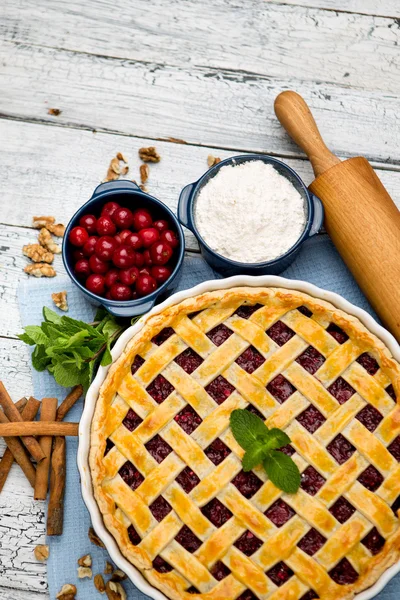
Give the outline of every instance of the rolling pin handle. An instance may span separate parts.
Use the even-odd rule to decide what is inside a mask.
[[[323,205],[320,199],[309,191],[309,195],[314,208],[313,222],[309,233],[309,237],[316,235],[320,230],[323,224],[324,218],[324,210]]]

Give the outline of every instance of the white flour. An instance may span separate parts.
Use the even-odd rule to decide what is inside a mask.
[[[296,243],[304,228],[306,217],[303,199],[290,182],[276,171],[273,166],[260,161],[250,161],[237,165],[229,165],[222,167],[216,175],[206,184],[197,197],[195,208],[195,222],[200,235],[211,248],[219,254],[227,258],[244,263],[256,263],[271,260],[280,256]]]

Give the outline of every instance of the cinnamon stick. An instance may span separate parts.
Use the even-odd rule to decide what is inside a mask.
[[[0,493],[3,488],[14,461],[14,456],[9,447],[5,449],[2,459],[0,461]],[[35,475],[35,471],[33,466],[30,462],[25,450],[18,440],[16,440],[20,449],[25,456],[29,464],[27,468],[27,472],[24,471],[26,476],[30,479],[34,481]],[[21,398],[16,404],[17,408],[21,413],[27,402],[27,398]],[[31,465],[33,469],[30,469],[29,465]],[[24,465],[27,464],[25,460]],[[8,438],[8,442],[11,440]]]
[[[15,423],[5,423],[3,418],[8,418],[8,420],[18,423],[23,423],[22,418],[18,410],[14,404],[2,382],[0,380],[0,403],[4,410],[4,414],[0,412],[0,423],[2,423],[1,427],[7,427],[8,425],[12,425]],[[16,434],[9,434],[17,436],[20,435],[24,436],[21,440],[31,455],[38,463],[45,458],[45,456],[37,440],[31,436],[35,434],[22,434],[14,433]]]
[[[35,500],[45,500],[47,496],[49,477],[51,451],[53,439],[51,436],[42,436],[39,441],[41,447],[46,456],[46,458],[37,466],[36,475],[36,479],[34,493]],[[56,417],[58,400],[55,398],[43,398],[41,408],[40,418],[41,422],[54,421]]]
[[[0,437],[21,436],[21,437],[30,436],[78,436],[78,431],[79,423],[72,423],[68,422],[62,423],[54,421],[50,422],[4,422],[4,417],[0,412]]]
[[[66,441],[65,437],[56,437],[53,446],[53,452],[51,461],[50,492],[48,507],[47,526],[47,535],[61,535],[63,531],[64,499],[65,489],[66,467]],[[83,387],[79,384],[68,394],[57,410],[56,421],[62,421],[72,406],[73,406],[83,393]]]

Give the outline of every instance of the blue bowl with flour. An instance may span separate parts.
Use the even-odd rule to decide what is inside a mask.
[[[181,224],[188,228],[195,236],[199,244],[202,255],[212,268],[227,276],[242,274],[253,275],[278,274],[287,268],[292,262],[299,252],[303,243],[308,239],[318,233],[322,226],[324,217],[324,209],[321,201],[309,191],[297,173],[283,162],[272,157],[260,154],[248,154],[228,158],[211,167],[199,180],[184,187],[181,192],[178,205],[178,218]],[[219,171],[223,167],[227,165],[235,166],[250,161],[261,161],[266,164],[272,165],[275,170],[289,181],[300,195],[303,200],[306,219],[303,231],[293,246],[288,249],[285,253],[270,261],[253,263],[244,263],[229,259],[214,251],[204,240],[198,230],[195,218],[195,208],[198,195],[203,188]]]

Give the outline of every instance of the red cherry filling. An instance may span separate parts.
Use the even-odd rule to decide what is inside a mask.
[[[307,317],[309,317],[309,319],[312,315],[312,311],[307,308],[307,307],[303,305],[299,307],[298,306],[297,310]]]
[[[152,398],[159,404],[161,404],[174,390],[174,388],[169,381],[167,381],[163,375],[159,374],[151,383],[146,389]]]
[[[279,587],[281,586],[293,576],[293,571],[282,561],[278,563],[268,571],[267,570],[266,575]]]
[[[340,465],[345,463],[352,455],[355,451],[355,447],[341,434],[337,435],[327,447],[328,452],[331,454]]]
[[[265,418],[262,414],[254,405],[250,404],[246,407],[246,411],[247,410],[253,414],[254,414],[264,421],[265,419]]]
[[[133,464],[129,461],[126,461],[119,471],[119,474],[124,481],[133,491],[137,489],[144,480],[143,476]]]
[[[312,496],[316,495],[319,490],[325,483],[325,478],[316,471],[310,464],[301,475],[301,483],[300,487],[310,495]]]
[[[236,360],[237,364],[248,373],[251,374],[265,362],[264,358],[254,346],[249,346]]]
[[[172,449],[167,442],[162,439],[157,433],[153,438],[146,443],[145,446],[147,450],[159,464],[172,452]]]
[[[396,402],[396,395],[392,384],[390,384],[386,389],[386,391],[391,398]]]
[[[279,374],[266,386],[271,395],[281,404],[287,400],[296,390],[296,389],[283,375]]]
[[[196,551],[200,547],[202,543],[200,539],[198,539],[196,535],[185,525],[184,525],[175,537],[175,540],[185,548],[188,552],[192,553]]]
[[[330,323],[326,330],[339,344],[343,344],[345,342],[349,339],[349,336],[339,327],[335,324],[334,323]]]
[[[297,545],[301,550],[310,556],[312,556],[322,548],[326,541],[326,538],[322,535],[313,527],[299,542]]]
[[[360,542],[370,551],[372,555],[378,554],[382,549],[385,543],[385,539],[381,536],[375,526]]]
[[[143,420],[130,408],[128,412],[122,422],[123,425],[131,432],[135,430],[140,424]]]
[[[329,573],[330,577],[339,585],[349,585],[355,583],[359,576],[357,572],[346,558],[343,558]]]
[[[232,451],[225,445],[223,441],[218,438],[212,442],[204,451],[206,455],[215,465],[219,465]]]
[[[372,492],[375,492],[382,484],[384,479],[380,472],[372,465],[369,465],[360,475],[357,480],[365,487]]]
[[[400,496],[398,496],[394,503],[392,505],[392,507],[391,507],[396,517],[398,516],[397,513],[399,511],[400,507]]]
[[[327,389],[331,394],[339,403],[341,405],[348,401],[349,399],[355,392],[354,388],[344,379],[342,377],[338,377]]]
[[[131,373],[133,374],[144,364],[145,360],[141,357],[138,355],[136,355],[134,360],[131,366]]]
[[[248,472],[244,472],[242,469],[235,477],[232,481],[233,485],[235,485],[241,494],[249,500],[259,489],[262,485],[262,481],[252,471]]]
[[[233,333],[233,331],[223,324],[220,324],[215,327],[206,334],[209,339],[217,346],[222,345]]]
[[[296,514],[291,507],[287,504],[281,499],[277,499],[264,513],[272,522],[276,527],[280,528]]]
[[[202,421],[202,419],[190,405],[188,405],[180,411],[174,418],[174,419],[187,434],[189,435],[199,426]]]
[[[170,504],[161,495],[148,507],[157,521],[160,522],[171,512],[172,508]]]
[[[322,365],[325,361],[324,356],[314,348],[310,345],[296,360],[305,370],[311,374],[314,374]]]
[[[231,518],[232,514],[230,510],[216,498],[215,498],[201,508],[201,511],[206,518],[216,527],[219,528]]]
[[[176,478],[177,483],[182,487],[184,491],[188,494],[197,486],[200,481],[199,477],[194,472],[190,467],[186,467]]]
[[[377,362],[371,355],[367,353],[363,353],[357,358],[357,362],[363,366],[366,371],[372,376],[377,372],[379,368],[379,364]]]
[[[288,456],[292,456],[296,452],[294,448],[289,444],[285,445],[287,446],[284,446],[278,450],[278,451],[282,452]]]
[[[269,328],[266,332],[267,334],[278,346],[282,346],[290,340],[296,333],[292,330],[285,324],[281,321],[277,321],[276,323]]]
[[[263,305],[259,304],[251,305],[243,304],[233,313],[244,319],[248,319],[253,313],[263,306]]]
[[[242,534],[234,544],[235,547],[237,548],[247,556],[250,556],[256,552],[261,546],[263,542],[259,539],[251,532],[248,530]]]
[[[381,414],[376,408],[369,404],[367,404],[356,416],[357,419],[371,432],[375,431],[381,421],[382,421],[383,417]]]
[[[130,540],[133,545],[137,545],[141,542],[141,538],[133,526],[134,525],[130,525],[127,531]]]
[[[319,597],[314,590],[310,590],[303,595],[300,600],[314,600],[319,599]]]
[[[174,334],[174,329],[170,327],[165,327],[167,328],[162,329],[157,335],[153,337],[151,341],[157,345],[158,347],[162,344],[170,337]]]
[[[226,577],[231,573],[230,569],[224,565],[225,564],[220,561],[218,561],[210,570],[210,571],[214,578],[218,581],[220,581]]]
[[[203,363],[203,359],[191,348],[189,347],[180,354],[174,359],[177,364],[186,372],[190,374],[194,371]]]
[[[332,506],[329,510],[334,517],[342,524],[346,522],[354,513],[356,509],[343,497],[341,496]]]
[[[312,405],[311,405],[296,418],[303,426],[306,429],[311,433],[313,433],[324,423],[326,419],[318,409]]]
[[[167,573],[173,570],[173,567],[168,563],[160,556],[159,555],[153,560],[152,564],[153,568],[158,572],[163,573]]]
[[[115,445],[111,440],[110,438],[107,438],[106,442],[106,446],[104,454],[105,457]]]
[[[205,388],[206,392],[210,395],[217,404],[222,404],[230,395],[235,389],[222,375],[219,375],[209,384]]]
[[[198,594],[200,593],[198,589],[193,586],[190,586],[186,591],[187,593],[192,594]]]
[[[249,590],[247,589],[236,599],[239,600],[258,600],[256,596]]]
[[[389,452],[391,453],[398,462],[400,462],[400,436],[398,436],[388,447]]]

